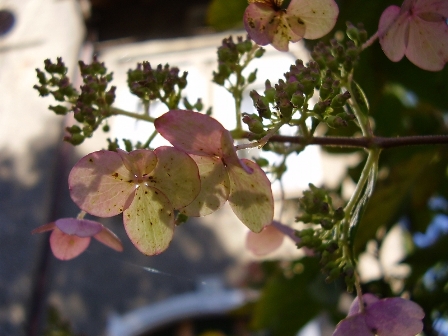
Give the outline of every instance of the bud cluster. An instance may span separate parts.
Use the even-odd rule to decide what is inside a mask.
[[[347,29],[346,33],[349,39],[344,45],[335,39],[330,40],[330,45],[327,45],[323,42],[319,42],[314,48],[311,54],[312,58],[317,62],[322,70],[328,69],[336,73],[344,72],[349,73],[353,68],[358,60],[362,45],[367,39],[367,33],[362,24],[358,24],[358,28],[349,22],[347,22]]]
[[[226,80],[233,74],[237,74],[237,81],[236,85],[240,87],[254,82],[256,79],[256,70],[249,74],[246,79],[244,76],[240,76],[243,69],[253,57],[258,58],[262,57],[265,51],[263,48],[254,47],[254,45],[251,40],[247,37],[244,39],[240,36],[237,37],[237,42],[235,43],[232,36],[228,38],[223,39],[222,44],[218,49],[217,53],[218,59],[218,71],[213,71],[213,82],[219,85],[223,86]],[[243,59],[245,55],[247,57],[242,65],[241,62]]]
[[[301,221],[307,224],[318,224],[318,226],[302,230],[296,233],[301,239],[298,247],[306,247],[313,250],[320,259],[323,271],[327,274],[326,281],[330,282],[336,280],[342,275],[350,288],[353,284],[353,266],[342,257],[342,247],[340,242],[336,233],[338,224],[344,219],[345,215],[344,211],[341,207],[335,208],[332,203],[332,199],[326,190],[322,188],[318,188],[312,184],[309,184],[310,189],[303,192],[303,197],[299,199],[299,204],[303,214],[295,219]]]
[[[152,68],[150,63],[146,61],[142,63],[138,63],[136,68],[128,71],[127,83],[131,93],[139,97],[144,102],[149,102],[157,99],[164,103],[169,109],[174,109],[178,107],[181,97],[181,93],[187,84],[187,77],[188,73],[185,70],[180,76],[180,70],[176,67],[171,67],[166,63],[163,67],[160,63],[156,68]],[[199,107],[200,103],[197,103],[198,107],[196,109]]]
[[[39,85],[33,86],[42,96],[46,96],[50,94],[59,102],[66,102],[71,104],[70,108],[61,104],[48,107],[57,114],[64,115],[70,112],[74,112],[74,117],[81,125],[75,125],[65,128],[68,133],[64,138],[64,140],[74,145],[82,143],[86,137],[91,137],[93,133],[103,121],[111,115],[111,106],[115,99],[115,92],[116,88],[113,86],[108,89],[108,85],[112,80],[112,73],[107,73],[107,68],[94,57],[93,62],[89,65],[79,60],[79,66],[83,82],[80,88],[81,93],[74,89],[66,75],[67,70],[61,58],[57,58],[57,63],[52,63],[50,59],[45,60],[45,71],[51,76],[48,80],[46,73],[36,68]],[[103,129],[105,131],[109,130],[106,124]]]

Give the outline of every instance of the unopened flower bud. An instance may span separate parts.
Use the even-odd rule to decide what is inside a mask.
[[[331,103],[331,107],[337,109],[335,108],[340,108],[344,106],[346,103],[349,98],[350,100],[351,95],[350,92],[346,91],[344,93],[336,95],[332,100]]]

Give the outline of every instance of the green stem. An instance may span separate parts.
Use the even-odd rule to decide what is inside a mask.
[[[367,115],[364,114],[361,109],[358,102],[355,97],[353,87],[353,71],[347,77],[346,85],[347,89],[351,94],[351,98],[349,100],[350,106],[351,106],[357,120],[361,129],[363,137],[372,137],[373,135],[372,129],[371,129],[369,120]]]
[[[360,197],[368,179],[371,170],[374,165],[377,165],[379,157],[380,151],[379,149],[369,149],[368,152],[368,156],[367,161],[362,171],[361,175],[354,192],[351,198],[347,204],[344,210],[346,215],[346,219],[347,231],[348,232],[349,221],[347,221],[350,217],[352,212]]]
[[[149,146],[153,139],[157,136],[158,132],[159,131],[155,130],[154,131],[148,139],[142,146],[142,148],[149,148]]]
[[[270,129],[265,136],[264,136],[260,139],[254,142],[246,144],[243,144],[235,146],[235,149],[238,150],[252,148],[258,147],[259,148],[263,147],[269,140],[285,123],[281,122],[278,123],[278,124],[273,127],[275,128]]]
[[[111,113],[114,115],[122,115],[126,116],[139,120],[141,120],[153,123],[155,119],[156,118],[153,118],[148,115],[131,112],[123,110],[118,108],[112,107],[111,109]]]

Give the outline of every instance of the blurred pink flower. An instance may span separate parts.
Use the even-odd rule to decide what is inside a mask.
[[[445,64],[448,60],[448,26],[447,22],[448,12],[448,1],[444,0],[405,0],[401,7],[395,6],[388,7],[383,13],[380,19],[378,31],[379,40],[382,48],[387,57],[392,61],[397,62],[402,59],[404,55],[413,63],[417,66],[425,70],[436,71],[442,70]]]
[[[381,336],[413,336],[422,331],[423,327],[422,320],[424,316],[423,309],[417,304],[409,300],[396,297],[392,298],[379,299],[375,296],[371,294],[363,294],[364,307],[364,312],[360,312],[358,297],[352,302],[348,316],[337,325],[333,336],[372,336],[376,335]]]
[[[253,41],[260,45],[272,44],[277,49],[281,51],[287,51],[289,42],[297,42],[303,38],[310,39],[317,39],[327,34],[334,26],[339,13],[338,5],[332,0],[292,0],[286,9],[282,8],[283,0],[249,0],[249,5],[244,14],[244,23],[246,30]]]
[[[33,234],[49,231],[53,231],[50,236],[50,247],[55,257],[61,260],[69,260],[76,257],[86,250],[91,240],[92,236],[99,241],[109,247],[117,251],[121,252],[123,249],[121,242],[117,236],[111,231],[98,222],[84,219],[66,218],[62,218],[48,224],[46,224],[37,228],[32,231]]]
[[[261,232],[257,233],[249,231],[246,238],[246,247],[254,254],[258,256],[263,256],[272,252],[279,248],[282,244],[285,236],[289,237],[291,239],[296,243],[300,242],[300,238],[295,235],[295,231],[290,227],[283,224],[277,221],[273,221],[271,224],[263,228]]]

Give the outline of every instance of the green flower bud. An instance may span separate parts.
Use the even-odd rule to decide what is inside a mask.
[[[325,118],[325,120],[326,124],[331,128],[339,128],[348,126],[348,125],[347,121],[343,120],[341,117],[337,116],[329,116]]]
[[[68,113],[68,109],[64,106],[61,105],[51,106],[51,104],[48,108],[54,112],[59,115],[66,115]]]
[[[259,69],[255,69],[254,71],[250,73],[247,79],[248,83],[253,83],[256,79],[257,70]]]
[[[353,41],[357,43],[358,43],[360,39],[358,27],[357,29],[352,23],[347,21],[346,23],[347,27],[346,35]]]
[[[265,49],[260,47],[255,53],[254,56],[256,58],[260,58],[264,55],[265,51]]]
[[[330,106],[335,109],[343,107],[346,103],[349,98],[350,100],[351,95],[350,92],[346,91],[344,93],[336,95],[332,100]]]
[[[302,92],[298,91],[292,95],[291,102],[295,108],[301,108],[303,105],[305,101],[305,98]]]
[[[342,207],[337,208],[334,212],[334,219],[338,220],[342,220],[345,216],[345,213]]]

